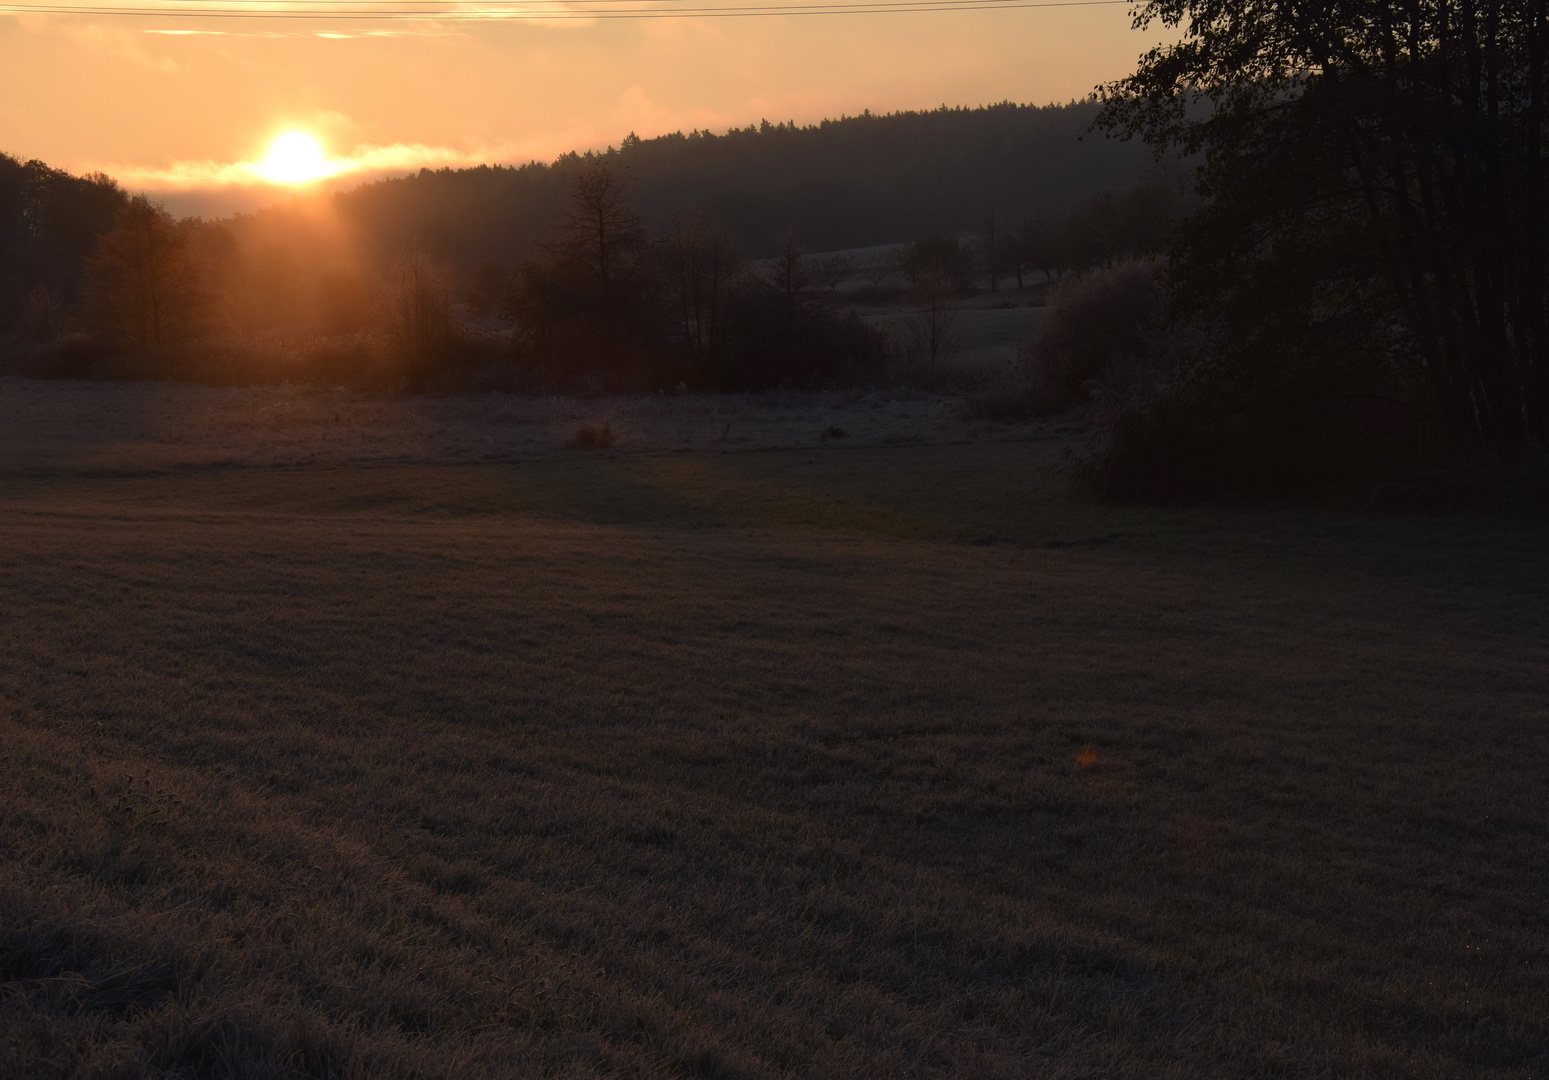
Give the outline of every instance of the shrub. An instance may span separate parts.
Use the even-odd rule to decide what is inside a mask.
[[[889,361],[889,347],[886,336],[864,323],[852,312],[839,313],[815,295],[794,306],[782,292],[754,278],[741,282],[730,298],[727,347],[705,381],[711,389],[736,392],[757,392],[776,388],[866,384],[880,379]]]
[[[1010,371],[978,387],[967,399],[967,409],[977,418],[993,421],[1019,420],[1062,412],[1095,396],[1118,400],[1162,376],[1178,350],[1177,332],[1163,327],[1163,297],[1159,278],[1160,260],[1136,258],[1060,282],[1052,291],[1040,335],[1018,351],[1018,364]]]
[[[114,372],[123,362],[123,350],[99,335],[76,331],[62,334],[42,345],[11,338],[0,351],[4,353],[0,366],[6,373],[38,378],[93,379],[118,377]]]
[[[1418,405],[1380,393],[1347,393],[1330,381],[1271,381],[1203,361],[1198,361],[1166,381],[1150,379],[1123,395],[1103,387],[1095,414],[1103,435],[1093,453],[1079,465],[1079,474],[1100,492],[1114,497],[1154,502],[1214,498],[1283,499],[1347,502],[1360,501],[1412,507],[1457,501],[1437,475],[1454,450],[1441,418]]]
[[[1106,373],[1130,375],[1160,360],[1163,295],[1160,282],[1161,261],[1149,258],[1128,260],[1060,283],[1053,291],[1040,335],[1018,353],[1027,373],[1026,399],[1029,412],[1040,415],[1062,411],[1087,397],[1090,383],[1102,380]]]
[[[983,384],[967,397],[965,404],[970,415],[981,420],[996,422],[1026,420],[1045,411],[1040,409],[1041,400],[1035,393],[1034,387],[1025,370],[1014,370]]]
[[[936,233],[907,245],[898,253],[897,267],[911,286],[919,286],[922,278],[944,276],[951,281],[956,292],[965,292],[969,289],[973,273],[973,250],[956,238]]]

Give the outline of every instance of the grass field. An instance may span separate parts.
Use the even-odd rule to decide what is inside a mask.
[[[1069,496],[1056,470],[1057,442],[1005,442],[729,453],[570,452],[513,463],[10,473],[0,481],[0,1075],[897,1077],[1543,1077],[1549,1057],[1549,526],[1506,520],[1271,509],[1110,507]]]

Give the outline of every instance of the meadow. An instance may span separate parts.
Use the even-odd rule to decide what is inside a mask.
[[[0,437],[0,1075],[13,1076],[448,1077],[1544,1077],[1549,1066],[1549,524],[1505,517],[1225,506],[1159,508],[1106,504],[1072,492],[1061,464],[1083,435],[1077,421],[981,426],[942,399],[900,396],[591,403],[369,398],[338,392],[2,382]],[[619,426],[614,450],[564,450],[570,429],[601,418]]]

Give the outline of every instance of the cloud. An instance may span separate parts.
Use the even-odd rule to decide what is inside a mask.
[[[294,36],[278,32],[254,31],[232,31],[189,29],[145,29],[140,33],[148,35],[183,37],[202,36],[227,37],[280,38]]]
[[[326,157],[314,184],[424,168],[459,167],[517,159],[514,146],[468,150],[417,143],[395,143],[388,145],[360,144],[346,154]],[[263,160],[224,162],[205,160],[178,160],[162,166],[110,165],[92,166],[113,176],[129,188],[156,191],[175,191],[263,186],[288,187],[295,185],[277,185],[268,179]]]
[[[429,37],[444,37],[463,36],[462,32],[442,29],[428,30],[371,30],[355,31],[333,30],[294,32],[260,31],[236,31],[193,29],[143,29],[140,33],[148,35],[184,37],[205,37],[260,38],[276,39],[283,38],[319,38],[329,40],[352,40],[362,38]]]
[[[178,73],[185,66],[168,56],[153,54],[141,46],[138,36],[119,28],[92,23],[67,28],[66,33],[69,39],[91,51],[105,53],[125,59],[135,64],[166,74]]]

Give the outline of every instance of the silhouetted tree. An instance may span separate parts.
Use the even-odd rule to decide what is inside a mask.
[[[1131,187],[1098,192],[1061,216],[1050,231],[1050,248],[1045,257],[1061,269],[1082,271],[1164,251],[1178,214],[1178,203],[1169,187],[1159,182],[1145,182]]]
[[[658,313],[654,304],[648,239],[641,217],[633,210],[630,180],[608,156],[575,161],[567,195],[553,236],[541,246],[541,255],[518,266],[503,313],[514,322],[521,349],[533,362],[574,375],[589,371],[640,374]]]
[[[1134,75],[1108,88],[1101,126],[1116,133],[1142,136],[1158,149],[1199,156],[1202,205],[1184,226],[1169,270],[1177,305],[1215,328],[1216,353],[1250,382],[1278,381],[1278,398],[1348,394],[1356,388],[1425,386],[1459,439],[1508,459],[1549,435],[1549,233],[1545,221],[1545,159],[1549,130],[1549,9],[1539,0],[1384,0],[1307,6],[1235,0],[1151,0],[1140,8],[1136,22],[1178,27],[1181,40],[1146,53]]]
[[[896,260],[884,257],[876,257],[866,264],[864,274],[867,281],[876,289],[880,289],[883,283],[894,273]]]
[[[105,330],[135,346],[143,348],[184,340],[197,334],[207,326],[213,297],[202,279],[191,249],[189,230],[178,223],[160,206],[142,195],[131,198],[119,212],[113,228],[101,236],[89,264],[93,278],[95,315]]]
[[[62,307],[67,307],[80,297],[85,260],[95,248],[99,236],[110,229],[126,197],[113,180],[98,173],[79,178],[36,161],[24,162],[0,153],[0,334],[10,328],[14,319],[36,309],[23,300],[40,287]]]
[[[1058,221],[1046,214],[1026,216],[1019,220],[1008,239],[1011,262],[1016,271],[1020,288],[1023,271],[1036,271],[1042,274],[1045,281],[1050,281],[1059,271],[1064,258],[1057,237]]]
[[[983,262],[988,275],[990,292],[998,292],[998,278],[1003,266],[1004,240],[993,201],[980,221],[981,231],[980,243]]]
[[[562,339],[562,330],[572,313],[572,294],[549,260],[528,259],[516,268],[501,316],[512,324],[513,340],[519,357],[546,365],[553,364]]]
[[[852,277],[854,272],[854,261],[848,254],[836,253],[818,259],[814,269],[819,279],[828,287],[830,292],[837,292],[839,286]]]
[[[973,252],[957,238],[936,233],[907,245],[899,253],[898,267],[912,288],[920,286],[922,277],[930,278],[930,288],[938,291],[943,274],[950,279],[958,293],[966,292],[970,285],[973,269]]]
[[[802,323],[814,300],[813,273],[805,261],[805,249],[797,233],[792,229],[786,228],[773,236],[774,256],[765,263],[761,277],[778,298],[784,344],[789,347],[795,344]]]
[[[486,317],[499,307],[509,289],[509,274],[504,264],[496,261],[486,261],[479,266],[468,294],[469,311],[478,318]]]
[[[924,259],[912,268],[910,284],[903,297],[907,307],[903,322],[907,350],[914,359],[923,361],[934,370],[957,350],[958,343],[957,323],[962,285],[959,273],[940,259]]]
[[[725,348],[732,289],[741,265],[728,234],[719,224],[699,210],[674,216],[656,245],[679,339],[687,357],[701,377],[707,377]]]
[[[48,286],[38,283],[22,299],[17,320],[17,328],[24,339],[37,344],[44,344],[54,340],[64,328],[64,309],[58,298]]]
[[[424,252],[412,248],[395,259],[389,269],[384,292],[384,314],[389,334],[400,349],[409,366],[411,377],[426,374],[446,355],[453,340],[454,330],[450,308],[450,292],[445,275]]]
[[[636,291],[644,264],[646,234],[643,220],[633,207],[633,186],[627,174],[606,156],[589,160],[571,179],[556,239],[549,242],[549,248],[594,286],[597,305],[596,314],[611,338],[636,301]]]

